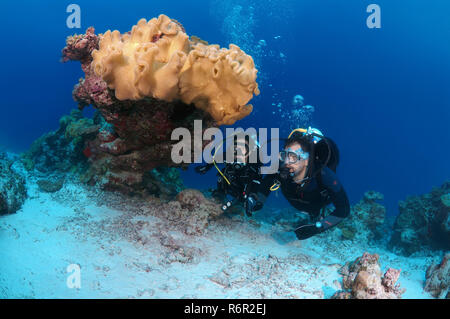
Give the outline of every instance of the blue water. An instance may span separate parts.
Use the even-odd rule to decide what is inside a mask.
[[[214,1],[76,1],[82,11],[82,28],[77,30],[66,28],[66,7],[70,2],[42,1],[3,1],[0,19],[2,28],[2,73],[0,86],[2,101],[2,115],[0,119],[0,145],[14,151],[24,151],[39,136],[58,127],[58,119],[76,106],[71,96],[72,87],[83,74],[78,63],[60,63],[61,50],[65,43],[65,37],[74,33],[83,33],[91,24],[99,33],[111,28],[126,32],[141,18],[150,18],[163,13],[182,22],[188,33],[225,47],[232,41],[254,57],[260,69],[260,83],[261,95],[253,100],[255,112],[234,126],[279,127],[286,132],[286,117],[292,110],[291,100],[295,94],[303,94],[306,103],[316,107],[310,123],[338,142],[341,153],[341,163],[337,172],[354,204],[367,189],[384,193],[389,215],[397,214],[397,203],[408,195],[426,193],[449,178],[450,135],[448,127],[450,120],[450,2],[445,0],[376,0],[381,8],[382,29],[368,29],[366,25],[366,6],[374,1],[348,0],[344,2],[336,0]],[[191,168],[184,176],[188,186],[202,188],[215,186],[214,173],[198,179]],[[275,111],[271,103],[283,102],[282,111]],[[266,46],[258,49],[258,40],[265,40]]]

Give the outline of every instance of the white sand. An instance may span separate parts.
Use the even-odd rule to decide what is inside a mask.
[[[429,294],[423,291],[425,272],[431,258],[407,258],[398,256],[379,248],[356,247],[326,234],[301,242],[290,233],[285,233],[265,223],[261,226],[240,217],[224,219],[210,226],[203,236],[188,236],[169,227],[165,221],[145,213],[149,204],[134,200],[129,203],[122,198],[111,193],[107,194],[67,182],[59,192],[51,194],[39,192],[32,178],[28,177],[29,197],[22,209],[15,214],[0,217],[0,298],[329,298],[339,287],[342,278],[337,271],[341,265],[360,256],[366,251],[379,254],[383,272],[389,267],[402,269],[399,283],[407,290],[402,298],[432,298]],[[69,264],[78,264],[81,268],[81,288],[68,288],[66,281],[69,275],[66,270]]]

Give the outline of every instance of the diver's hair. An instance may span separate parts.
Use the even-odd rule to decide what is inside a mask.
[[[285,148],[295,143],[298,143],[301,147],[304,152],[306,152],[310,153],[311,151],[311,144],[312,146],[311,136],[307,136],[305,135],[301,132],[295,132],[285,141],[284,148]]]

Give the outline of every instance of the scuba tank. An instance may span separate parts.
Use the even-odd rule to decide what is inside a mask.
[[[340,155],[339,150],[335,142],[331,139],[325,136],[323,140],[322,138],[315,146],[315,155],[316,165],[321,165],[322,167],[326,166],[330,168],[334,172],[336,173],[337,167],[339,164],[340,159]]]

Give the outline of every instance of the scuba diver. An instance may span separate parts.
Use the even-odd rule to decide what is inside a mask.
[[[213,196],[222,201],[222,210],[226,211],[237,204],[242,204],[248,217],[251,216],[251,212],[262,208],[262,203],[255,201],[256,196],[255,192],[259,189],[262,179],[260,172],[260,168],[262,165],[257,159],[255,164],[250,161],[251,154],[255,151],[254,155],[258,156],[258,142],[253,137],[254,144],[250,142],[250,137],[246,135],[244,139],[241,138],[235,139],[233,135],[233,140],[237,143],[233,143],[231,148],[223,152],[225,159],[227,152],[231,151],[233,160],[228,162],[224,159],[224,166],[221,171],[217,165],[215,159],[217,148],[212,163],[196,167],[195,169],[197,173],[204,174],[214,166],[218,172],[217,189],[213,191]]]
[[[296,226],[294,231],[298,239],[303,240],[311,237],[335,226],[348,216],[350,211],[349,201],[345,191],[335,174],[339,159],[339,151],[335,143],[329,138],[323,136],[319,130],[311,128],[307,129],[297,129],[292,131],[285,143],[284,148],[279,154],[280,164],[280,169],[278,173],[264,176],[257,193],[252,195],[252,202],[261,203],[256,206],[249,206],[249,211],[256,211],[262,208],[262,204],[270,193],[280,188],[285,197],[293,207],[309,215],[309,219]],[[324,216],[326,207],[332,203],[335,209],[328,216]]]

